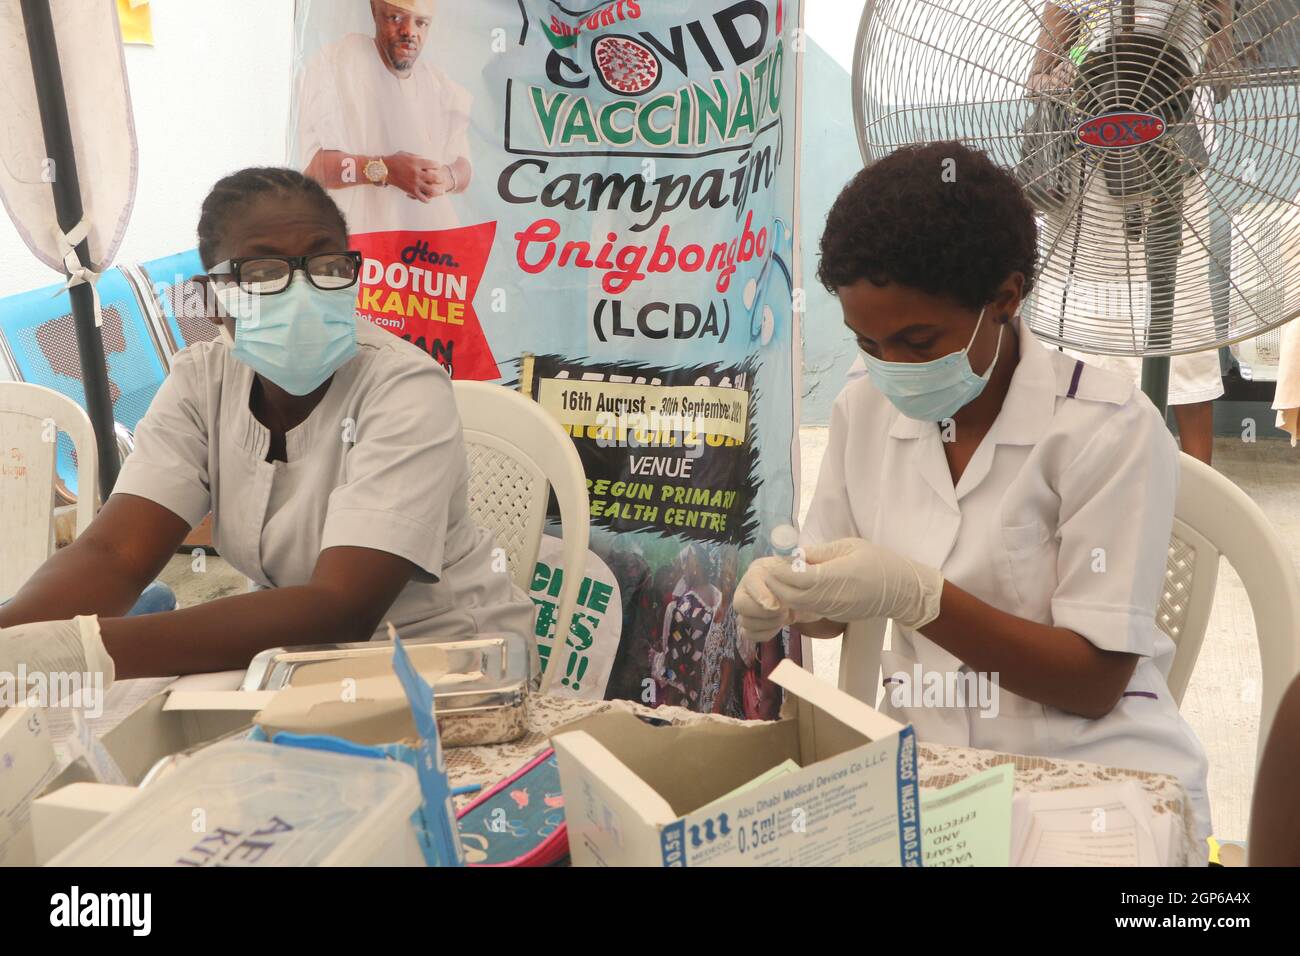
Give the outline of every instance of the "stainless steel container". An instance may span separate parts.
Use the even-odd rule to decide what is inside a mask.
[[[530,685],[528,648],[523,638],[513,634],[485,634],[468,641],[441,642],[431,638],[402,640],[417,669],[421,667],[421,649],[433,645],[444,658],[448,672],[433,682],[436,714],[444,747],[502,743],[522,737],[526,729],[527,696]],[[385,641],[273,648],[259,653],[250,663],[241,690],[276,690],[320,681],[319,673],[332,673],[339,665],[374,671],[375,665],[392,657],[393,645]]]

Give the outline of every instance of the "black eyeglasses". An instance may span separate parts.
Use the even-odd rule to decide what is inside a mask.
[[[291,257],[260,256],[235,258],[216,265],[207,274],[215,279],[233,278],[243,292],[255,295],[270,295],[284,291],[289,285],[295,271],[302,270],[310,283],[318,289],[331,291],[349,288],[358,282],[363,256],[359,251],[351,250],[344,252],[319,253],[307,256]]]

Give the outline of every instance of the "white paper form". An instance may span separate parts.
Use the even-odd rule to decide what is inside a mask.
[[[1160,853],[1153,829],[1150,808],[1143,794],[1133,782],[1020,794],[1016,799],[1013,812],[1013,866],[1047,866],[1110,867],[1167,865],[1168,840],[1164,841],[1164,853]]]

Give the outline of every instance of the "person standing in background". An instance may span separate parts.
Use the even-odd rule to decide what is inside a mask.
[[[1161,35],[1184,55],[1193,73],[1212,73],[1229,67],[1234,58],[1232,33],[1234,12],[1232,0],[1200,0],[1198,7],[1140,0],[1048,0],[1042,11],[1042,25],[1027,85],[1031,97],[1051,97],[1054,91],[1073,90],[1086,59],[1115,41],[1116,34]],[[1217,348],[1171,358],[1168,404],[1172,406],[1183,451],[1210,464],[1213,444],[1213,400],[1224,394]],[[1184,291],[1179,294],[1178,314],[1213,314],[1209,288],[1195,272],[1208,269],[1211,199],[1202,175],[1185,158],[1183,193],[1183,252],[1179,260],[1177,286]],[[1116,235],[1126,236],[1129,262],[1142,262],[1141,208],[1109,194],[1105,175],[1092,175],[1081,205],[1073,195],[1065,198],[1062,209],[1112,221]],[[1224,84],[1197,87],[1190,102],[1196,128],[1187,132],[1201,141],[1195,151],[1207,159],[1216,147],[1213,125],[1214,103],[1224,101],[1231,90]],[[1076,243],[1080,222],[1062,222],[1061,210],[1047,210],[1041,228],[1045,243],[1057,240],[1057,254]],[[1142,360],[1129,356],[1101,356],[1070,352],[1088,362],[1138,380]],[[1109,318],[1126,321],[1129,313],[1143,307],[1144,299],[1128,294],[1129,276],[1117,274],[1114,284],[1124,287]],[[1049,313],[1066,292],[1049,272],[1041,277],[1038,300]],[[1115,296],[1103,292],[1096,297],[1108,305]]]

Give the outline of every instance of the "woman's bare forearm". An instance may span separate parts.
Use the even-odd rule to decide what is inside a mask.
[[[1101,650],[1079,634],[1067,629],[1033,622],[998,609],[945,581],[939,618],[922,628],[922,634],[957,657],[972,670],[998,675],[999,686],[1026,698],[1088,717],[1102,717],[1112,709],[1130,680],[1137,660],[1135,655]],[[814,638],[833,638],[844,631],[846,624],[825,619],[797,625],[802,635]]]
[[[52,555],[28,580],[9,603],[0,608],[0,627],[39,621],[64,620],[79,615],[123,615],[129,610],[153,578],[149,573],[131,569],[114,550],[89,541],[77,541]]]
[[[118,677],[163,676],[244,668],[258,652],[277,646],[367,641],[415,572],[415,566],[391,553],[357,547],[333,547],[321,552],[309,583],[237,594],[178,611],[100,621],[106,651],[113,657]]]
[[[1115,706],[1131,678],[1138,659],[1136,655],[1101,650],[1079,634],[1068,629],[1031,621],[1000,610],[945,580],[939,618],[920,629],[923,635],[957,657],[974,671],[998,675],[998,685],[1022,697],[1094,719],[1106,715]]]
[[[221,671],[247,667],[252,657],[263,650],[284,645],[351,642],[369,639],[378,622],[361,621],[328,589],[306,585],[249,592],[174,611],[148,615],[101,619],[101,630],[106,650],[113,657],[117,679]]]
[[[113,494],[84,533],[48,559],[23,586],[9,604],[0,609],[0,627],[35,621],[63,620],[82,614],[96,614],[109,617],[127,613],[144,589],[157,577],[189,531],[189,526],[182,518],[152,501],[129,494]]]

